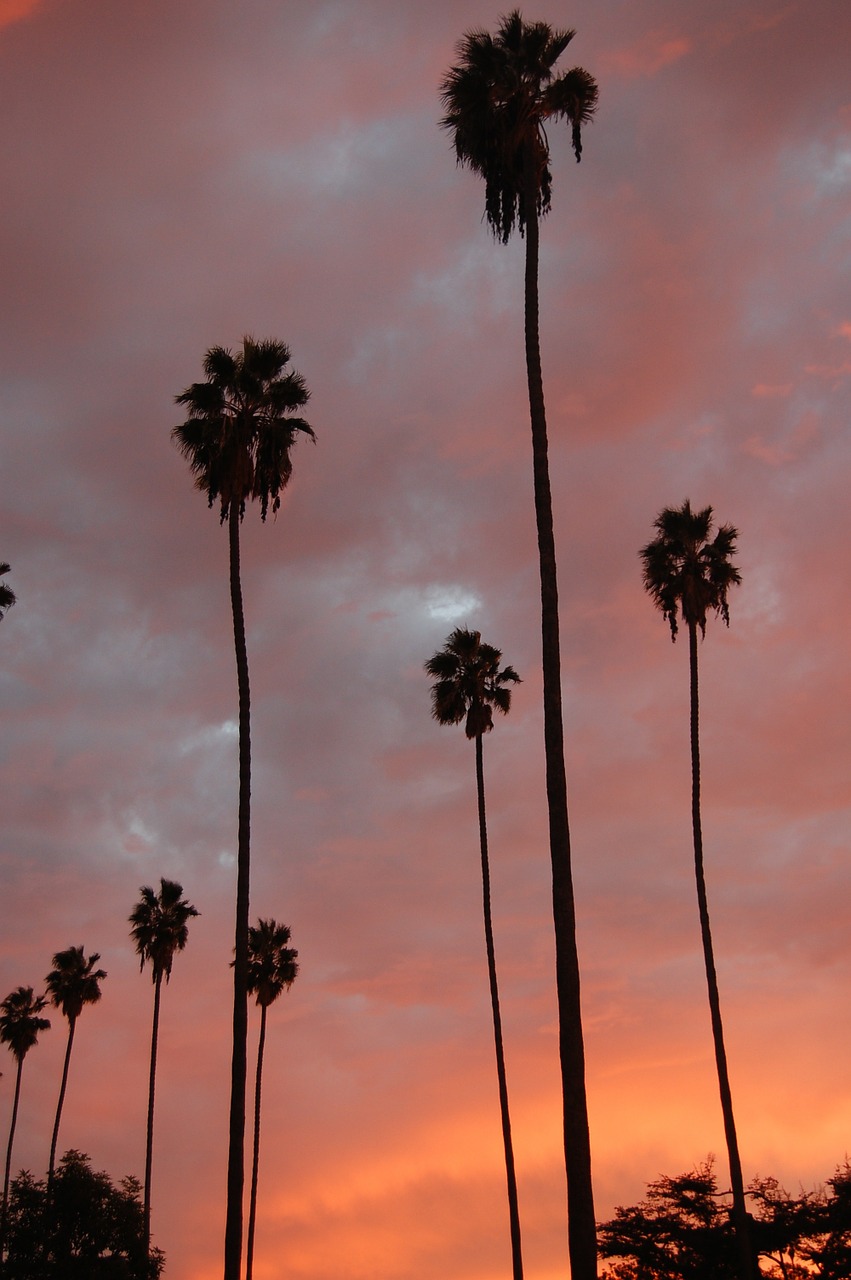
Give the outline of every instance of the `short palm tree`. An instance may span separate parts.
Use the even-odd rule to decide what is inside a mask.
[[[254,995],[261,1014],[255,1081],[253,1155],[246,1257],[246,1280],[252,1280],[259,1166],[262,1075],[266,1035],[267,1010],[283,991],[290,988],[298,973],[297,951],[289,946],[291,935],[289,927],[278,923],[273,919],[259,919],[257,926],[249,929],[248,989],[250,995]]]
[[[599,92],[594,78],[579,66],[557,75],[555,65],[575,34],[572,30],[557,30],[542,22],[526,23],[517,10],[503,18],[495,35],[482,31],[467,32],[457,46],[458,63],[445,76],[440,89],[446,113],[441,123],[453,136],[457,160],[481,176],[485,183],[485,215],[496,237],[505,244],[516,227],[525,238],[525,345],[532,442],[534,491],[541,584],[544,735],[552,876],[560,1053],[569,1220],[569,1246],[573,1280],[586,1280],[597,1275],[596,1238],[575,919],[563,736],[557,573],[548,456],[548,439],[540,353],[538,276],[539,219],[551,209],[551,179],[547,125],[565,121],[571,130],[574,154],[581,159],[581,128],[593,118]]]
[[[5,1241],[12,1153],[19,1104],[23,1066],[26,1055],[36,1044],[40,1033],[50,1027],[50,1021],[39,1016],[46,1005],[46,998],[35,996],[32,987],[19,986],[0,1005],[0,1042],[8,1046],[16,1061],[16,1080],[6,1157],[2,1206],[2,1217],[0,1221],[0,1266],[1,1268]]]
[[[48,1184],[52,1183],[60,1122],[66,1091],[69,1066],[77,1019],[85,1006],[99,1001],[102,995],[100,984],[108,976],[104,970],[94,968],[101,957],[97,952],[87,958],[83,946],[69,948],[53,955],[53,967],[46,979],[47,994],[51,1002],[68,1021],[69,1027],[60,1091],[51,1143],[48,1176]]]
[[[154,1001],[149,1078],[145,1174],[143,1208],[145,1251],[150,1249],[151,1188],[155,1086],[161,992],[163,977],[168,984],[175,954],[185,948],[188,940],[188,921],[199,914],[195,907],[182,897],[183,889],[179,883],[161,877],[159,894],[149,886],[143,886],[140,891],[141,896],[130,915],[131,935],[140,959],[140,970],[150,961],[154,992]]]
[[[192,384],[175,399],[189,412],[186,421],[173,429],[172,437],[189,464],[197,487],[207,494],[209,506],[219,501],[221,523],[228,522],[231,596],[239,701],[239,786],[234,981],[233,1036],[225,1240],[224,1280],[240,1280],[243,1220],[245,1102],[247,1065],[247,985],[250,873],[250,690],[240,569],[240,526],[248,500],[259,500],[262,520],[280,508],[280,494],[292,475],[291,449],[298,434],[315,435],[307,422],[294,414],[308,402],[309,390],[300,374],[288,369],[290,349],[278,340],[257,340],[247,335],[237,353],[218,346],[207,351],[204,360],[205,381]]]
[[[0,619],[10,607],[16,603],[16,596],[13,590],[4,582],[0,582]],[[3,561],[0,565],[0,577],[9,572],[11,566]]]
[[[514,1280],[522,1280],[523,1272],[519,1210],[512,1139],[493,933],[483,763],[483,735],[493,729],[493,708],[506,715],[511,705],[511,685],[521,680],[511,665],[501,669],[502,651],[482,642],[480,632],[458,628],[453,631],[442,648],[425,663],[425,671],[434,681],[431,692],[433,717],[440,725],[454,725],[464,722],[466,736],[475,741],[476,776],[483,893],[483,907],[485,934],[508,1195],[510,1234]]]
[[[732,525],[722,525],[710,542],[713,526],[713,509],[693,511],[688,499],[680,508],[664,508],[655,519],[656,537],[641,550],[645,589],[670,626],[672,639],[676,639],[680,616],[688,631],[690,678],[690,730],[692,781],[692,821],[696,886],[716,1064],[733,1193],[733,1219],[739,1243],[742,1280],[753,1280],[755,1264],[749,1241],[744,1186],[734,1117],[725,1046],[705,880],[700,798],[698,631],[704,636],[709,612],[717,614],[729,625],[728,592],[742,580],[733,560],[738,532]]]

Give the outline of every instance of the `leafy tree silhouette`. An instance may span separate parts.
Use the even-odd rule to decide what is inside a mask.
[[[261,1014],[255,1081],[253,1150],[252,1171],[246,1253],[246,1280],[252,1280],[259,1166],[262,1076],[266,1035],[267,1010],[285,990],[290,988],[298,973],[297,952],[288,945],[291,939],[289,926],[277,923],[274,919],[259,919],[257,926],[249,928],[248,992],[254,995]]]
[[[483,909],[504,1151],[506,1168],[513,1271],[514,1280],[523,1280],[521,1231],[511,1127],[493,932],[483,762],[483,735],[493,729],[493,707],[505,716],[511,709],[511,685],[521,680],[511,665],[501,669],[502,651],[482,642],[480,632],[459,628],[452,632],[442,648],[424,663],[426,672],[434,681],[431,692],[433,717],[440,725],[454,725],[464,722],[466,736],[475,741],[476,780],[483,892]]]
[[[751,1280],[759,1273],[750,1242],[743,1180],[726,1055],[705,878],[701,815],[699,728],[698,629],[704,637],[708,613],[713,610],[729,625],[728,592],[742,580],[733,562],[738,534],[732,525],[722,525],[711,542],[713,512],[710,506],[696,513],[687,499],[680,508],[664,508],[654,521],[658,536],[641,550],[645,588],[668,624],[675,641],[680,615],[689,634],[690,697],[690,732],[692,775],[692,822],[696,887],[717,1073],[732,1183],[733,1215],[740,1248],[740,1280]]]
[[[291,449],[298,433],[315,436],[310,425],[294,413],[308,402],[309,392],[302,376],[288,368],[291,352],[283,342],[244,337],[241,350],[234,353],[222,347],[209,348],[204,359],[205,381],[192,384],[175,399],[188,410],[187,420],[173,429],[172,437],[189,464],[197,487],[207,494],[210,507],[219,500],[221,523],[228,521],[231,595],[239,704],[239,794],[234,979],[233,1037],[224,1263],[224,1280],[240,1280],[243,1226],[245,1101],[247,1065],[247,983],[250,879],[250,690],[240,569],[240,526],[248,500],[259,500],[262,520],[280,508],[280,495],[292,475]]]
[[[146,1250],[150,1243],[151,1193],[155,1089],[161,992],[163,978],[169,983],[174,955],[185,948],[188,940],[188,921],[199,914],[195,907],[182,897],[183,887],[177,882],[161,878],[159,894],[149,886],[142,886],[140,899],[130,914],[131,935],[140,959],[140,970],[148,961],[151,966],[154,994],[147,1119],[146,1156],[143,1209]]]
[[[550,122],[567,121],[577,161],[581,155],[581,128],[593,118],[599,93],[594,78],[581,67],[557,75],[553,68],[575,33],[554,29],[544,22],[525,23],[517,9],[502,19],[495,36],[483,31],[466,32],[457,46],[457,64],[445,75],[440,90],[446,113],[441,123],[453,136],[457,160],[485,179],[485,215],[496,237],[505,244],[516,227],[526,238],[525,293],[525,345],[532,440],[534,493],[541,581],[544,732],[556,951],[556,972],[572,1280],[586,1280],[597,1275],[595,1225],[580,994],[563,737],[557,573],[549,470],[547,429],[539,340],[539,219],[550,210],[552,183],[546,127]]]
[[[0,1042],[8,1046],[16,1061],[16,1080],[5,1165],[2,1210],[0,1214],[0,1267],[1,1271],[5,1241],[12,1154],[20,1097],[23,1065],[27,1054],[36,1044],[40,1033],[50,1027],[49,1020],[39,1016],[47,1003],[44,997],[36,997],[32,987],[19,986],[0,1005]]]

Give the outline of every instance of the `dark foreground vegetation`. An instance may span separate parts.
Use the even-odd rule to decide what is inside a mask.
[[[614,1218],[599,1225],[599,1247],[606,1280],[738,1280],[740,1257],[729,1192],[720,1191],[711,1159],[693,1171],[676,1177],[663,1177],[648,1186],[646,1198],[634,1206],[617,1209]],[[754,1254],[755,1274],[770,1280],[848,1280],[851,1275],[851,1163],[846,1159],[822,1188],[794,1196],[771,1177],[757,1177],[747,1187],[749,1235]]]
[[[69,1149],[56,1168],[48,1190],[48,1179],[36,1180],[28,1171],[21,1172],[10,1187],[6,1233],[6,1257],[1,1269],[4,1280],[158,1280],[163,1270],[164,1256],[159,1249],[145,1250],[145,1222],[139,1180],[127,1176],[115,1187],[106,1173],[93,1171],[88,1155]]]

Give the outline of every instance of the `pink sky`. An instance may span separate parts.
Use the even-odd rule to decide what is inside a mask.
[[[499,247],[482,223],[483,191],[438,128],[438,83],[465,28],[495,25],[500,9],[477,1],[274,0],[0,0],[2,558],[19,601],[0,625],[3,821],[0,831],[0,990],[42,983],[54,951],[82,943],[109,971],[101,1003],[80,1018],[60,1141],[116,1176],[143,1172],[151,980],[139,973],[125,923],[142,884],[174,877],[200,911],[163,1003],[152,1222],[172,1280],[213,1280],[222,1270],[236,796],[236,687],[227,583],[227,538],[170,441],[175,394],[200,376],[204,349],[251,333],[285,339],[310,387],[316,446],[300,442],[280,518],[244,522],[244,579],[254,710],[253,912],[289,923],[302,975],[270,1014],[256,1280],[497,1280],[511,1271],[482,926],[471,745],[431,721],[423,662],[458,624],[479,629],[523,675],[511,714],[485,743],[495,922],[528,1280],[563,1278],[567,1268],[540,696],[538,591],[522,334],[522,242]],[[851,11],[846,0],[581,0],[523,12],[578,31],[566,58],[599,78],[600,107],[577,168],[565,133],[553,131],[554,208],[542,231],[542,332],[560,573],[566,736],[598,1216],[639,1198],[647,1181],[724,1151],[693,889],[689,816],[687,656],[643,594],[638,556],[660,507],[689,499],[739,527],[742,585],[731,598],[731,629],[712,622],[702,652],[704,819],[710,900],[745,1176],[773,1173],[795,1190],[826,1178],[851,1148],[849,782],[849,420],[851,416]],[[14,1166],[45,1170],[65,1037],[60,1016],[26,1063]],[[5,1143],[14,1072],[7,1056],[0,1085],[0,1132]]]

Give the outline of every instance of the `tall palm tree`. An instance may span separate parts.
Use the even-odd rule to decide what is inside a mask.
[[[297,951],[289,946],[291,935],[289,927],[278,923],[273,919],[259,919],[257,926],[249,928],[248,991],[255,996],[261,1015],[255,1080],[253,1154],[246,1256],[246,1280],[252,1280],[259,1164],[262,1073],[265,1047],[267,1010],[283,991],[290,988],[298,973]]]
[[[16,603],[16,596],[13,590],[4,582],[0,582],[0,619],[10,607]],[[9,572],[11,566],[3,561],[0,565],[0,577]]]
[[[522,1280],[523,1272],[519,1211],[511,1129],[491,909],[490,879],[483,765],[483,735],[493,729],[493,708],[507,715],[511,702],[511,685],[521,680],[511,665],[500,670],[502,651],[482,642],[480,632],[457,628],[449,636],[443,647],[425,663],[426,673],[435,680],[431,690],[433,718],[441,725],[465,724],[466,737],[475,741],[476,778],[483,892],[483,907],[485,934],[508,1195],[510,1234],[514,1280]]]
[[[713,526],[713,507],[694,512],[688,499],[680,508],[664,508],[655,519],[656,537],[641,550],[645,589],[670,626],[672,640],[676,640],[679,616],[688,630],[690,681],[690,734],[692,781],[692,822],[696,887],[714,1047],[733,1196],[733,1219],[739,1244],[742,1280],[751,1280],[756,1273],[755,1257],[750,1246],[744,1188],[727,1062],[705,880],[700,798],[698,631],[705,636],[708,612],[713,611],[729,626],[728,592],[742,580],[733,560],[738,532],[732,525],[722,525],[710,542]]]
[[[594,78],[580,67],[556,75],[553,67],[574,36],[573,30],[557,30],[542,22],[526,23],[517,10],[503,18],[495,35],[482,31],[468,31],[457,45],[458,63],[446,74],[440,89],[446,113],[441,123],[453,136],[457,160],[485,179],[485,215],[496,237],[505,244],[516,227],[525,238],[525,347],[532,441],[534,494],[541,582],[544,736],[552,877],[560,1054],[569,1222],[569,1246],[573,1280],[586,1280],[597,1275],[596,1230],[592,1184],[580,994],[563,737],[557,575],[548,456],[548,441],[540,355],[538,279],[539,219],[550,210],[552,182],[546,128],[549,122],[567,121],[577,162],[581,156],[581,128],[594,116],[599,92]]]
[[[140,891],[141,896],[130,915],[131,935],[140,959],[140,971],[149,960],[154,984],[154,1002],[150,1061],[143,1213],[145,1249],[149,1253],[150,1245],[151,1185],[155,1088],[161,991],[163,977],[168,984],[175,954],[185,948],[188,940],[188,921],[199,914],[196,908],[182,897],[184,887],[176,882],[161,877],[159,894],[149,886],[143,886]]]
[[[250,691],[240,570],[240,525],[248,500],[260,500],[261,519],[280,508],[280,494],[292,476],[291,450],[298,432],[313,437],[313,429],[294,412],[306,404],[310,393],[301,375],[286,368],[290,361],[289,347],[277,340],[257,340],[247,335],[237,353],[218,346],[207,351],[204,360],[205,381],[192,384],[175,399],[189,411],[186,421],[173,429],[172,436],[211,506],[219,500],[221,523],[228,522],[231,596],[239,701],[239,784],[233,1026],[224,1280],[239,1280],[243,1230],[244,1148],[247,1045],[247,983],[250,871]]]
[[[100,984],[108,975],[103,969],[94,969],[101,956],[97,952],[87,958],[84,953],[84,947],[70,947],[53,955],[53,967],[46,979],[47,993],[53,1005],[58,1008],[68,1021],[69,1027],[60,1091],[51,1143],[48,1176],[48,1185],[52,1184],[59,1129],[67,1084],[69,1065],[77,1020],[85,1005],[98,1002],[102,995]]]
[[[5,1242],[12,1154],[19,1104],[23,1066],[26,1055],[37,1042],[39,1033],[50,1028],[50,1021],[39,1016],[47,1001],[43,996],[35,997],[32,987],[19,986],[0,1005],[0,1043],[8,1045],[16,1061],[16,1080],[6,1157],[2,1206],[2,1216],[0,1220],[0,1268],[2,1263]]]

